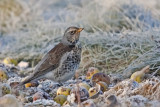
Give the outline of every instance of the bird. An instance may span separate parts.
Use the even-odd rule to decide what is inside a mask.
[[[65,82],[70,79],[75,75],[75,72],[78,68],[81,60],[81,56],[82,48],[80,41],[79,42],[80,32],[85,28],[74,27],[76,26],[72,26],[68,28],[65,31],[61,41],[53,48],[47,53],[43,56],[39,63],[36,65],[35,69],[32,74],[22,81],[19,85],[23,85],[29,82],[36,81],[36,80],[44,78],[52,80],[62,85],[63,82]]]

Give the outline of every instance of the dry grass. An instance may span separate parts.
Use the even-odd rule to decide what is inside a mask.
[[[29,18],[29,14],[30,10],[29,9],[26,5],[26,4],[21,1],[17,0],[1,0],[0,3],[0,21],[1,19],[0,24],[0,32],[3,33],[12,31],[18,28],[21,28],[23,26],[23,22],[28,20]]]
[[[147,65],[147,64],[151,65],[155,65],[150,69],[153,69],[157,67],[159,62],[160,61],[158,57],[159,55],[158,48],[158,44],[154,40],[160,37],[156,34],[159,34],[159,31],[151,31],[153,32],[147,31],[142,33],[142,32],[125,31],[118,34],[117,33],[113,34],[101,33],[102,36],[97,37],[92,35],[93,38],[95,38],[95,41],[89,40],[88,45],[87,43],[85,47],[82,54],[83,55],[82,60],[82,64],[84,68],[88,68],[90,66],[94,66],[99,68],[103,71],[111,72],[115,72],[124,71],[125,68],[125,75],[129,75],[131,72],[128,71],[134,71],[143,67]],[[155,36],[152,38],[153,34]]]

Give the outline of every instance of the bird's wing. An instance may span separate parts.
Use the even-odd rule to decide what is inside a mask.
[[[21,83],[24,84],[37,78],[43,75],[44,75],[50,71],[57,68],[59,65],[61,59],[64,54],[67,53],[71,51],[73,47],[71,47],[64,45],[61,43],[60,43],[57,45],[46,54],[37,65],[34,72],[31,74],[32,75]]]

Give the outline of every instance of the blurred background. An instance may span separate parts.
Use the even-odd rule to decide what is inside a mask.
[[[152,65],[150,69],[158,69],[160,61],[160,0],[64,0],[0,0],[0,59],[3,59],[7,57],[11,57],[16,59],[19,61],[23,60],[30,62],[30,66],[35,66],[43,55],[57,44],[61,39],[66,28],[70,26],[84,27],[84,30],[81,34],[81,41],[83,45],[82,61],[80,69],[86,69],[90,66],[94,66],[105,72],[119,72],[123,71],[126,72],[141,68],[147,65]]]

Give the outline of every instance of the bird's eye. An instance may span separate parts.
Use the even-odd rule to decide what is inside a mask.
[[[70,33],[72,36],[75,32],[76,31],[71,31]]]

